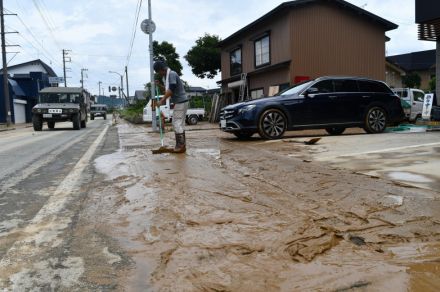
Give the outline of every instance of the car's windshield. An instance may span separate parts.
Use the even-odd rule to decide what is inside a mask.
[[[80,101],[80,94],[70,93],[42,93],[39,98],[39,102],[42,103],[79,103]]]
[[[315,81],[311,80],[313,81],[308,81],[294,85],[294,86],[279,93],[278,95],[281,96],[291,95],[300,93],[303,91],[313,83]]]

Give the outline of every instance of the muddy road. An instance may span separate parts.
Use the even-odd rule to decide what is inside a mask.
[[[153,156],[149,150],[158,146],[158,136],[146,133],[146,128],[123,124],[119,126],[120,151],[97,158],[95,162],[96,170],[106,178],[90,195],[89,210],[90,221],[100,218],[92,227],[116,240],[116,244],[125,258],[131,263],[119,272],[116,290],[134,291],[348,291],[352,289],[362,291],[437,291],[440,287],[440,195],[435,191],[420,189],[358,174],[321,163],[313,163],[285,155],[285,151],[303,151],[304,147],[292,143],[274,144],[258,141],[240,142],[214,130],[188,131],[189,152],[184,156],[162,155]]]
[[[293,141],[268,143],[257,138],[243,143],[207,125],[188,132],[188,153],[184,155],[152,155],[150,150],[159,146],[159,135],[150,133],[148,128],[121,123],[116,127],[110,127],[89,164],[84,166],[83,175],[61,206],[57,203],[42,213],[50,219],[50,224],[32,224],[35,219],[22,228],[9,230],[0,237],[5,246],[0,265],[0,290],[9,291],[439,291],[440,284],[440,194],[434,190],[418,188],[340,168],[335,163],[315,162],[309,152],[326,144],[325,139],[313,149],[298,142],[307,139],[301,136],[288,137]],[[171,143],[172,133],[167,133],[166,142]]]

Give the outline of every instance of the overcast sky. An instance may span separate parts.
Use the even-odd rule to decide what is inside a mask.
[[[88,68],[85,86],[94,94],[98,94],[98,81],[103,82],[103,87],[120,84],[120,77],[107,71],[123,73],[130,47],[130,42],[138,0],[10,0],[5,2],[5,8],[19,16],[6,16],[6,29],[20,33],[7,35],[7,44],[20,44],[21,48],[11,47],[7,50],[21,52],[8,63],[11,65],[39,58],[51,65],[58,75],[62,77],[62,49],[70,49],[73,63],[68,65],[72,68],[68,82],[70,86],[79,86],[80,68]],[[195,40],[205,33],[216,34],[224,38],[263,15],[284,1],[280,0],[152,0],[153,10],[153,18],[157,26],[154,38],[159,41],[167,40],[176,46],[184,68],[183,79],[193,86],[202,86],[206,88],[214,88],[220,76],[212,80],[195,78],[183,57],[194,44]],[[417,27],[414,23],[414,0],[348,0],[350,2],[399,25],[399,29],[386,33],[392,39],[387,44],[387,55],[391,55],[435,48],[435,43],[417,40]],[[139,23],[136,28],[137,33],[128,67],[131,94],[136,90],[143,89],[143,85],[149,81],[148,38],[139,28]],[[139,22],[148,17],[147,0],[143,0]],[[8,54],[8,59],[12,58],[14,54]]]

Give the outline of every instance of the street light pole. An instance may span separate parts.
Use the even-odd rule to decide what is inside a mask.
[[[141,29],[144,33],[149,35],[149,50],[150,72],[150,95],[152,100],[154,99],[155,95],[155,83],[153,63],[154,59],[153,50],[153,34],[156,30],[156,26],[152,19],[152,13],[151,0],[148,0],[148,8],[149,18],[142,21],[141,25]],[[156,119],[156,113],[155,108],[153,105],[152,108],[152,125],[153,131],[158,131]],[[152,106],[153,104],[154,104],[152,101]]]
[[[117,72],[113,71],[109,71],[109,73],[111,73],[116,74],[120,76],[120,80],[121,84],[119,92],[120,98],[122,97],[123,89],[123,75]]]

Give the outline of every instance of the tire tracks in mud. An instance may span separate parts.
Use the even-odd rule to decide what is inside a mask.
[[[311,205],[317,205],[320,212],[332,214],[328,217],[322,217],[312,208],[303,208],[299,210],[313,222],[314,228],[318,228],[321,232],[318,236],[305,236],[286,243],[288,252],[294,259],[302,261],[311,261],[317,256],[329,250],[337,245],[339,241],[348,238],[354,234],[358,235],[372,230],[376,233],[399,228],[408,224],[422,221],[431,227],[436,225],[434,218],[423,217],[423,221],[417,218],[408,219],[403,222],[394,222],[373,214],[388,212],[396,212],[400,206],[384,206],[380,204],[367,204],[368,208],[362,216],[353,211],[348,211],[328,203],[334,200],[316,199],[312,195],[317,195],[321,192],[332,193],[331,189],[342,184],[348,185],[342,181],[321,179],[325,186],[319,183],[319,187],[312,184],[305,203]],[[230,158],[232,163],[228,168],[228,163],[223,161],[224,165],[229,169],[244,168],[246,173],[252,173],[252,178],[263,184],[271,186],[281,195],[291,195],[297,202],[304,198],[290,188],[265,177],[264,169],[271,169],[265,165],[262,171],[253,167],[261,162],[261,154],[254,158],[248,153],[264,152],[269,161],[279,161],[286,158],[276,153],[252,146],[244,145],[239,150],[227,151],[232,157],[235,153],[239,158]],[[413,237],[393,235],[395,236],[380,235],[381,239],[387,239],[379,243],[383,245],[410,241],[423,242],[429,238],[419,236],[416,232]],[[302,256],[298,246],[292,249],[292,243],[303,242],[303,248],[313,245],[312,240],[327,238],[324,242],[317,242],[318,248],[312,255]],[[365,187],[361,184],[354,187],[345,195],[336,201],[343,201],[351,197],[357,189],[370,190],[373,194],[378,192],[376,188]],[[334,174],[328,173],[329,169],[323,168],[319,169],[315,168],[316,172],[312,172],[312,178],[323,177],[334,177]],[[394,183],[381,181],[385,184],[397,194],[403,187],[395,187]],[[429,239],[434,241],[440,238],[439,228]],[[381,250],[376,244],[369,244],[374,251]],[[359,180],[360,176],[354,173],[346,176],[353,177]],[[342,222],[342,226],[329,221],[333,219]],[[243,159],[243,155],[236,152],[248,152],[247,158]],[[369,177],[361,176],[364,180],[369,180]],[[303,181],[299,184],[307,184],[307,181]],[[288,158],[293,163],[296,159]],[[232,145],[231,141],[224,144]],[[291,250],[295,251],[293,257]],[[295,164],[300,164],[297,160]]]

